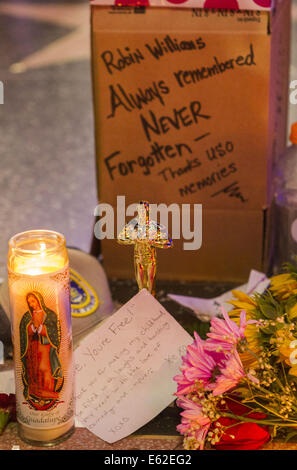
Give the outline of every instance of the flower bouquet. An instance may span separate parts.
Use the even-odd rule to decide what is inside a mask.
[[[212,318],[205,340],[194,332],[194,342],[188,347],[185,355],[182,359],[181,374],[174,378],[177,383],[177,405],[182,408],[181,421],[177,428],[184,437],[184,447],[189,450],[202,449],[206,446],[214,446],[218,449],[259,449],[268,441],[276,436],[287,441],[297,436],[297,270],[294,266],[288,265],[285,273],[272,278],[268,289],[262,294],[257,294],[251,297],[240,291],[233,291],[234,299],[231,303],[234,307],[228,314],[222,309],[222,318]]]

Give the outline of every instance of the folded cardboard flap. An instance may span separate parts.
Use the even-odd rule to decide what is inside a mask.
[[[289,2],[276,2],[277,7],[272,13],[266,9],[259,11],[198,10],[187,8],[146,8],[139,15],[134,8],[119,9],[97,6],[92,7],[92,54],[98,193],[98,199],[116,207],[118,195],[125,195],[127,205],[145,199],[152,203],[203,204],[203,242],[200,250],[185,252],[182,241],[176,241],[173,253],[160,253],[159,277],[174,279],[245,280],[251,269],[263,270],[267,259],[266,247],[268,238],[265,222],[265,208],[269,208],[272,194],[272,173],[274,163],[286,144],[289,46]],[[124,277],[133,273],[133,264],[124,247],[116,247],[116,241],[102,240],[102,249],[108,275]]]
[[[239,9],[244,10],[260,10],[269,11],[273,6],[273,0],[90,0],[91,5],[115,5],[120,7],[131,6],[144,6],[170,8],[184,8],[215,9],[226,9],[235,10]]]
[[[216,10],[190,9],[177,8],[171,11],[163,7],[147,8],[140,11],[143,13],[137,13],[137,9],[132,7],[127,8],[121,7],[116,8],[100,7],[96,6],[91,8],[92,16],[92,32],[101,32],[112,33],[117,29],[132,34],[143,32],[162,32],[162,30],[169,32],[189,32],[200,33],[204,32],[209,33],[222,32],[259,33],[267,34],[270,24],[271,12],[265,11],[253,10],[249,11],[245,10],[232,11],[226,10]],[[165,17],[166,24],[161,27]],[[168,19],[168,15],[172,15],[169,23]]]

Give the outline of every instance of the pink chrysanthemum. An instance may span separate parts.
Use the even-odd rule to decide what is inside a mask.
[[[210,332],[207,334],[208,338],[207,343],[207,349],[219,352],[230,352],[234,350],[237,346],[241,344],[246,343],[246,339],[244,334],[247,325],[253,323],[257,323],[257,320],[250,320],[246,321],[246,312],[242,311],[240,315],[240,324],[238,325],[232,320],[229,317],[227,313],[223,307],[222,309],[223,319],[217,318],[212,318],[211,323]]]
[[[174,378],[178,385],[177,388],[177,396],[188,394],[195,390],[198,381],[204,390],[211,390],[215,388],[216,384],[216,377],[220,372],[220,368],[224,367],[227,357],[224,353],[219,353],[207,349],[207,341],[203,341],[195,332],[194,334],[195,338],[194,343],[188,346],[186,354],[183,358],[183,364],[181,370],[182,373]]]
[[[238,385],[238,384],[244,377],[248,377],[252,381],[255,383],[258,383],[258,379],[253,376],[249,374],[245,374],[243,366],[238,353],[236,349],[229,357],[224,366],[220,371],[220,375],[217,377],[215,389],[214,387],[213,392],[214,396],[220,395],[226,392],[231,390]]]
[[[181,422],[177,427],[178,432],[186,437],[195,439],[201,451],[204,447],[204,444],[207,433],[211,424],[211,420],[203,414],[202,408],[200,404],[189,399],[183,397],[177,401],[177,405],[184,410],[181,414],[182,417]]]
[[[221,369],[221,373],[218,377],[216,382],[216,386],[213,391],[213,395],[219,395],[224,393],[234,388],[245,375],[242,364],[237,351],[234,351],[234,354],[230,355],[229,359],[225,362],[225,367]]]
[[[225,335],[223,338],[223,343],[219,340],[220,336],[216,338],[210,338],[205,341],[201,339],[196,332],[194,334],[195,338],[194,342],[188,346],[186,354],[182,359],[183,361],[181,369],[181,374],[174,377],[174,379],[177,383],[177,390],[176,395],[179,397],[184,396],[200,389],[202,391],[213,391],[214,395],[220,394],[232,389],[238,384],[240,380],[246,376],[240,357],[233,343],[227,343],[228,347],[233,344],[233,350],[226,351],[225,342]],[[252,376],[248,376],[251,380],[255,380]],[[240,332],[236,337],[241,338]],[[241,327],[237,327],[239,331]],[[218,351],[224,351],[226,352],[216,352]]]

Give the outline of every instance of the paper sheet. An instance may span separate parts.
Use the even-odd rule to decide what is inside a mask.
[[[113,443],[129,435],[151,420],[173,401],[176,387],[173,377],[178,374],[182,356],[188,344],[192,343],[192,338],[147,290],[143,289],[92,333],[86,337],[75,351],[76,375],[76,404],[78,421],[103,440]]]
[[[4,364],[4,346],[1,340],[0,342],[0,364]]]
[[[168,294],[168,297],[184,306],[190,308],[198,318],[204,321],[208,321],[212,317],[216,316],[220,313],[222,306],[228,312],[234,307],[227,302],[233,299],[234,297],[232,293],[233,290],[239,290],[249,295],[256,293],[263,293],[269,285],[270,281],[265,274],[252,269],[247,283],[239,286],[217,297],[209,299],[195,297],[175,295],[173,294]]]
[[[10,394],[11,393],[15,394],[15,381],[14,372],[13,368],[8,370],[2,371],[0,373],[0,393]]]

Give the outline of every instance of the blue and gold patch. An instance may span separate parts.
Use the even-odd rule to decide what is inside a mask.
[[[70,281],[71,303],[71,312],[73,317],[84,317],[89,315],[93,313],[97,310],[99,304],[99,300],[97,295],[95,291],[89,283],[84,279],[75,271],[71,267],[70,272]]]

